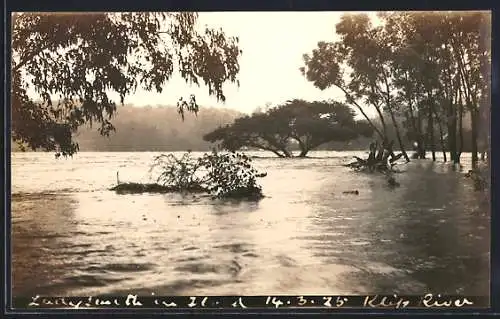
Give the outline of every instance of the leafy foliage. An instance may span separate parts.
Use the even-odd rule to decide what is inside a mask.
[[[214,150],[211,154],[205,154],[199,161],[207,171],[205,182],[210,193],[217,198],[239,198],[243,197],[258,198],[262,197],[262,190],[261,186],[257,184],[257,178],[266,176],[266,173],[259,173],[251,164],[251,158],[241,153],[219,153]]]
[[[233,124],[222,127],[204,136],[204,139],[212,142],[221,141],[222,148],[234,151],[246,146],[270,151],[281,157],[293,157],[290,147],[291,143],[297,143],[301,151],[299,156],[303,157],[312,149],[331,141],[346,141],[354,139],[360,135],[370,136],[374,133],[371,127],[364,122],[354,120],[354,112],[344,104],[333,102],[308,102],[301,100],[294,100],[270,109],[263,113],[258,113],[235,120]]]
[[[337,33],[341,36],[341,40],[335,43],[318,43],[318,49],[314,50],[312,56],[304,55],[306,67],[300,68],[307,79],[314,82],[321,90],[334,85],[345,93],[347,103],[356,106],[370,123],[372,123],[361,105],[366,104],[373,106],[376,110],[382,124],[382,131],[378,130],[374,125],[374,129],[382,140],[386,140],[386,120],[384,116],[384,111],[390,114],[393,125],[397,128],[397,122],[394,112],[394,81],[392,75],[391,57],[393,44],[390,40],[388,32],[382,27],[374,27],[366,14],[353,15],[343,15],[336,27]],[[396,130],[400,146],[407,159],[402,140],[398,130]]]
[[[259,173],[251,164],[252,159],[241,153],[220,153],[214,150],[212,153],[207,153],[199,158],[194,158],[189,151],[179,158],[171,154],[166,155],[164,154],[155,157],[150,170],[151,175],[158,169],[159,175],[157,178],[157,184],[165,188],[181,191],[195,191],[204,190],[210,194],[215,198],[239,198],[258,199],[263,197],[261,186],[257,184],[257,178],[266,176],[266,173]]]
[[[440,138],[441,147],[444,153],[446,140],[455,162],[459,160],[462,144],[462,124],[465,109],[470,113],[473,138],[473,160],[477,155],[477,149],[479,109],[482,109],[483,120],[487,119],[490,92],[489,76],[491,51],[489,47],[491,22],[489,14],[482,12],[455,13],[451,12],[393,12],[379,14],[382,25],[373,25],[366,14],[345,14],[335,28],[340,40],[332,43],[320,42],[311,54],[304,54],[304,65],[300,70],[315,86],[323,90],[329,87],[336,87],[344,93],[348,104],[358,108],[383,142],[387,139],[387,115],[396,129],[396,138],[405,158],[409,160],[404,149],[402,129],[407,131],[405,135],[417,142],[419,157],[425,156],[426,143],[431,149],[434,157],[436,131]],[[367,107],[373,107],[379,118],[382,127],[378,129],[365,113]],[[402,127],[398,125],[401,117],[406,121]]]
[[[152,174],[154,169],[158,169],[161,172],[157,178],[157,184],[164,186],[171,186],[181,190],[189,190],[198,187],[202,184],[202,179],[196,175],[199,170],[202,166],[200,162],[192,157],[190,152],[186,152],[180,159],[171,154],[162,154],[154,158],[150,171]]]
[[[86,123],[98,123],[101,135],[108,135],[114,128],[110,121],[116,110],[117,104],[111,97],[117,96],[122,105],[127,95],[134,93],[138,87],[151,91],[161,92],[176,68],[187,83],[199,84],[203,82],[208,88],[209,93],[222,101],[226,100],[221,86],[226,82],[236,82],[239,69],[238,59],[241,53],[236,38],[226,37],[222,30],[206,29],[202,32],[197,32],[197,14],[188,12],[176,13],[127,13],[15,13],[12,20],[12,137],[17,141],[27,144],[34,149],[54,150],[59,149],[64,155],[73,153],[79,149],[76,143],[72,142],[69,133]],[[199,109],[192,95],[188,101],[181,101],[178,106],[181,117],[187,111],[196,113]]]

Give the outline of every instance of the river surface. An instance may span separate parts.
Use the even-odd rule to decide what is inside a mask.
[[[14,296],[53,295],[85,296],[98,294],[215,295],[398,294],[418,294],[431,293],[489,296],[490,224],[489,204],[482,203],[485,194],[473,191],[471,182],[459,170],[453,171],[448,164],[422,160],[399,166],[404,172],[395,176],[402,187],[389,189],[383,176],[353,172],[342,165],[351,161],[352,155],[363,156],[364,152],[312,152],[307,159],[284,159],[269,157],[268,153],[255,153],[254,165],[269,174],[260,181],[266,197],[258,203],[242,203],[215,201],[199,195],[162,194],[118,195],[106,189],[115,185],[117,170],[122,181],[149,181],[148,169],[155,153],[99,153],[81,152],[72,159],[55,159],[52,153],[12,153],[12,286]],[[359,195],[343,194],[358,189]],[[464,155],[466,171],[468,158]]]

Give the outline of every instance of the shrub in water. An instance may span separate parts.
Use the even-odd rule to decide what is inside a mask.
[[[266,176],[266,173],[259,173],[256,169],[252,167],[250,158],[244,154],[235,152],[227,153],[219,153],[213,149],[212,154],[205,154],[199,161],[206,171],[206,177],[205,182],[209,192],[215,197],[222,198],[259,198],[263,196],[261,186],[257,184],[257,178]]]
[[[156,181],[159,185],[166,186],[181,191],[204,190],[202,186],[203,180],[199,175],[199,170],[201,167],[201,163],[196,159],[191,156],[191,152],[186,152],[180,159],[171,154],[162,154],[154,158],[150,170],[150,174],[153,174],[154,170],[159,170],[159,174]]]
[[[217,198],[237,198],[258,199],[263,197],[261,186],[257,184],[257,178],[266,176],[266,173],[259,173],[251,164],[251,158],[241,153],[220,153],[213,149],[212,153],[205,154],[199,159],[193,158],[189,152],[178,158],[171,154],[167,155],[163,154],[154,158],[150,171],[151,175],[156,170],[160,171],[157,180],[157,184],[180,191],[205,191]]]

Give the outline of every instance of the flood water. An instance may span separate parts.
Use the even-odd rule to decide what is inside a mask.
[[[12,278],[13,296],[53,295],[62,296],[85,296],[98,294],[191,295],[219,295],[394,294],[417,294],[432,293],[489,296],[490,221],[489,204],[480,204],[484,194],[473,191],[471,182],[447,164],[423,160],[400,166],[405,172],[395,176],[402,187],[390,190],[381,176],[353,172],[342,165],[350,161],[353,152],[314,152],[306,159],[255,158],[254,165],[269,174],[260,181],[266,197],[258,203],[243,203],[214,201],[199,195],[160,194],[118,195],[106,189],[115,185],[117,170],[122,181],[148,181],[148,168],[155,153],[81,153],[70,159],[55,159],[52,153],[12,153]],[[351,190],[359,190],[359,195],[342,194]],[[264,158],[270,153],[254,153]]]

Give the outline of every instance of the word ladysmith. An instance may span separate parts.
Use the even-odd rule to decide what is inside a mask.
[[[410,308],[468,308],[488,306],[489,302],[487,298],[475,297],[469,297],[445,296],[429,294],[422,296],[413,296],[409,297],[393,295],[347,296],[270,296],[226,297],[157,297],[153,295],[148,297],[129,294],[125,297],[48,297],[36,296],[24,302],[18,299],[14,299],[14,308],[26,308],[27,303],[29,308],[154,308],[213,308],[293,308],[391,308],[395,309]]]

